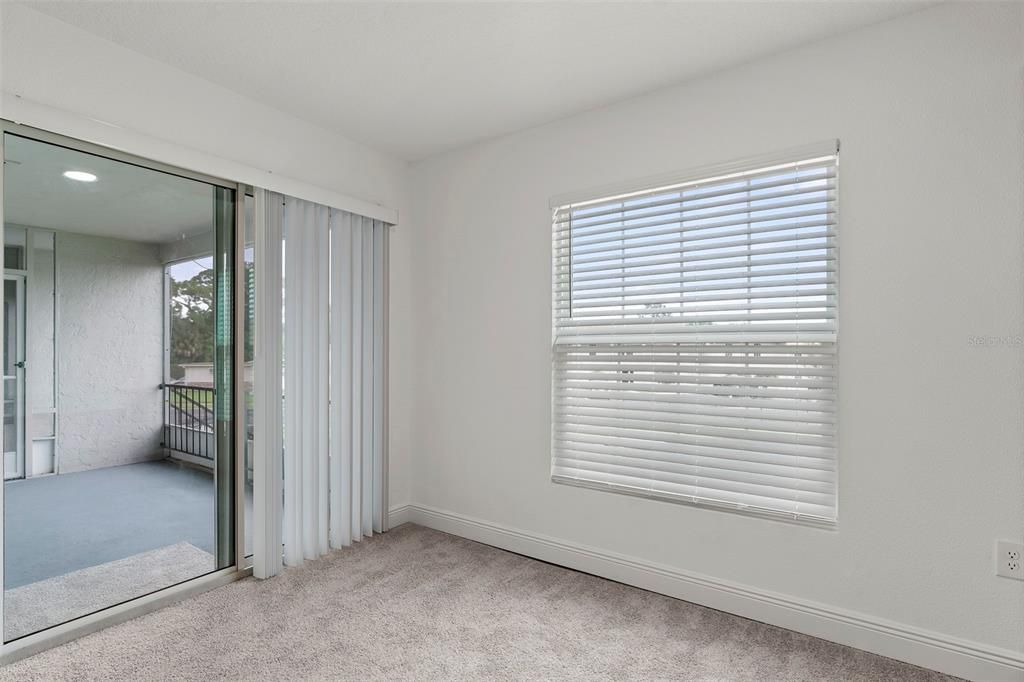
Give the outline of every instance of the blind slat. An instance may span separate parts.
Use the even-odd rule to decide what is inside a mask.
[[[824,502],[835,480],[835,473],[829,470],[776,467],[769,465],[756,466],[745,462],[735,462],[725,461],[710,463],[704,458],[688,456],[672,456],[668,459],[649,459],[573,449],[558,460],[562,466],[578,467],[583,463],[601,464],[621,474],[663,480],[670,476],[688,477],[694,479],[704,479],[702,484],[713,486],[709,481],[716,480],[733,484],[746,485],[752,489],[756,486],[762,493],[770,490],[775,492],[786,491],[789,479],[796,478],[800,480],[802,492],[819,493]],[[664,466],[667,462],[678,465],[677,471],[666,471]]]
[[[692,305],[699,306],[752,299],[779,300],[799,300],[810,297],[819,299],[828,295],[827,288],[807,286],[801,288],[751,291],[747,289],[724,291],[726,292],[671,298],[677,305]],[[648,303],[664,300],[659,294],[633,293],[626,297],[609,294],[601,298],[584,299],[574,306],[581,311],[591,308]]]
[[[749,239],[747,243],[720,245],[697,249],[661,249],[628,255],[604,256],[598,261],[586,261],[593,266],[586,269],[573,267],[571,282],[619,279],[626,270],[633,274],[641,276],[677,272],[680,264],[714,261],[739,261],[736,265],[745,266],[792,262],[792,254],[807,251],[821,252],[817,258],[826,259],[828,250],[832,248],[827,241],[830,235],[825,234],[777,240],[767,243],[759,243]],[[785,254],[785,258],[766,259],[762,256]],[[708,264],[722,268],[729,267],[731,263]],[[665,255],[672,255],[676,258],[657,258]]]
[[[741,290],[750,292],[776,289],[788,287],[796,287],[805,288],[811,286],[830,285],[835,283],[835,277],[827,275],[817,277],[804,275],[780,279],[764,279],[753,282],[743,280],[726,283],[687,283],[686,289],[679,293],[680,300],[688,300],[709,292],[713,295],[723,292],[735,292]],[[570,292],[568,287],[562,288],[556,287],[554,299],[556,311],[568,311],[567,299],[571,296],[575,301],[606,297],[611,294],[594,293],[585,294],[574,291]],[[643,296],[648,294],[640,293],[625,294],[625,296]],[[826,287],[825,291],[833,291]]]
[[[756,237],[750,236],[761,232],[745,231],[737,235],[733,234],[710,237],[715,243],[696,243],[696,245],[680,247],[677,237],[664,241],[672,247],[650,249],[651,243],[646,243],[636,253],[624,254],[625,249],[618,250],[608,255],[598,257],[574,259],[572,267],[573,274],[619,268],[629,265],[636,267],[677,262],[680,255],[711,251],[722,251],[742,249],[748,249],[753,246],[764,246],[825,239],[836,235],[827,230],[827,225],[815,224],[801,228],[794,234],[779,234],[783,232],[791,233],[798,228],[787,227],[783,230],[774,229],[761,231],[773,233],[766,236]],[[568,270],[568,263],[562,268]],[[687,245],[695,242],[687,240]],[[721,238],[730,237],[726,241]],[[633,261],[639,261],[634,266]]]
[[[751,172],[744,177],[745,183],[741,187],[739,179],[732,179],[713,185],[702,187],[700,183],[692,184],[681,190],[687,200],[698,201],[748,190],[761,190],[791,184],[797,179],[809,181],[835,177],[836,171],[833,161],[825,161],[819,164],[808,164],[798,168],[794,167],[788,174],[777,170],[768,170],[761,172]],[[628,197],[603,203],[599,201],[586,202],[586,205],[570,205],[558,207],[556,211],[556,217],[567,216],[571,213],[580,216],[596,215],[602,211],[607,210],[607,205],[627,203],[631,206],[640,206],[646,201],[657,201],[666,199],[665,195],[672,191],[671,188],[656,188],[647,193],[635,194]]]
[[[577,292],[614,289],[627,293],[631,292],[629,287],[677,287],[682,293],[687,289],[686,285],[695,282],[710,282],[714,281],[729,284],[745,280],[750,287],[756,287],[761,278],[795,277],[801,275],[818,275],[834,273],[833,258],[812,257],[803,256],[792,259],[791,263],[814,263],[788,266],[767,267],[762,263],[752,264],[748,267],[738,266],[731,268],[688,268],[680,267],[680,276],[660,276],[637,282],[637,277],[627,275],[614,278],[610,278],[608,282],[596,282],[574,285],[568,282],[556,281],[554,287],[556,292],[568,291]],[[764,268],[754,271],[754,267]]]
[[[620,220],[642,219],[662,215],[675,214],[679,213],[680,200],[678,196],[672,196],[638,206],[632,205],[627,208],[615,208],[596,213],[590,213],[583,217],[571,221],[575,232],[577,228],[580,234],[590,234],[592,228]],[[795,200],[794,197],[807,194],[829,192],[835,189],[835,184],[827,180],[835,175],[821,176],[825,181],[813,187],[784,189],[779,191],[755,194],[748,194],[746,189],[731,190],[729,198],[714,201],[686,202],[687,210],[704,210],[743,203],[764,202],[790,200],[806,202],[806,200]],[[570,221],[566,212],[561,220],[556,220],[556,229],[566,230]],[[787,180],[772,186],[793,185],[792,181]],[[731,195],[742,194],[739,198]]]
[[[564,386],[556,386],[556,396],[597,399],[604,398],[611,400],[641,400],[658,409],[662,403],[688,403],[703,405],[724,407],[731,406],[779,410],[789,410],[801,413],[825,412],[834,413],[833,400],[814,400],[761,395],[757,396],[745,396],[690,393],[662,394],[658,396],[658,405],[653,405],[649,392],[630,386],[630,390],[611,390],[606,387],[588,386],[584,387]]]
[[[814,208],[801,211],[792,211],[785,214],[751,217],[741,217],[698,224],[691,224],[697,222],[678,219],[644,225],[617,226],[607,230],[605,234],[586,239],[567,236],[567,241],[580,248],[575,254],[591,253],[600,248],[613,248],[624,239],[633,239],[641,237],[655,237],[673,233],[683,236],[689,234],[713,234],[713,230],[722,230],[742,225],[757,225],[762,228],[780,225],[792,225],[791,229],[799,229],[798,217],[810,225],[816,222],[832,223],[833,210]],[[656,228],[645,234],[642,228]],[[624,234],[635,230],[636,235]],[[778,225],[769,225],[765,223],[774,223]]]
[[[833,519],[833,507],[829,504],[815,504],[801,497],[798,490],[785,496],[792,501],[789,510],[778,510],[779,495],[754,495],[746,493],[723,494],[723,491],[696,485],[691,493],[686,487],[650,479],[639,479],[635,477],[612,474],[594,469],[575,469],[556,465],[551,472],[555,480],[566,479],[577,479],[585,484],[596,483],[606,485],[590,486],[625,492],[662,499],[691,502],[695,504],[729,508],[745,511],[762,510],[780,518],[816,519],[830,526]]]
[[[728,429],[743,429],[747,426],[736,426],[736,415],[724,416],[706,415],[698,412],[670,411],[647,408],[642,410],[642,414],[632,413],[626,410],[588,407],[566,407],[562,412],[566,415],[565,422],[578,424],[589,423],[613,426],[622,425],[637,428],[648,426],[660,428],[671,428],[680,424],[691,425],[695,427],[710,426],[722,426]],[[758,432],[778,432],[784,434],[814,434],[826,436],[835,436],[834,422],[822,423],[800,420],[781,420],[762,418],[748,413],[747,417],[752,419],[752,428]]]

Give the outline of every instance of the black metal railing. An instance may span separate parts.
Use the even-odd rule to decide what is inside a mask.
[[[164,394],[164,417],[163,448],[209,460],[214,460],[214,403],[215,391],[214,387],[178,383],[160,384]]]

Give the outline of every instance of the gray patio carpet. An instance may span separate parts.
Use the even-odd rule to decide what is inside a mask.
[[[214,492],[212,475],[208,472],[167,460],[162,460],[10,482],[5,483],[4,516],[4,588],[9,589],[183,542],[210,553],[214,552]]]

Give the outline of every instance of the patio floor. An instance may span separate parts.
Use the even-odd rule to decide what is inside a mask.
[[[162,460],[5,483],[4,588],[10,589],[185,542],[210,554],[214,553],[214,490],[212,473],[170,460]],[[251,509],[251,491],[247,491],[247,511]],[[251,536],[247,527],[247,548]]]

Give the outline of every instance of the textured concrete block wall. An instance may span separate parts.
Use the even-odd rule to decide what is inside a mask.
[[[58,473],[127,464],[161,457],[162,399],[158,385],[162,381],[163,271],[156,245],[67,233],[57,233],[58,377]]]
[[[52,249],[37,248],[31,263],[32,268],[26,289],[27,324],[26,331],[26,358],[27,364],[26,381],[31,399],[30,412],[41,413],[53,407],[54,391],[54,312],[54,253]]]

